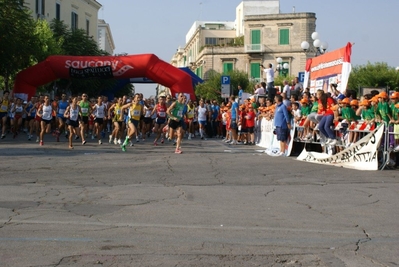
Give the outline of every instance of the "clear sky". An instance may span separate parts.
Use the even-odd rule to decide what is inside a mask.
[[[126,53],[131,54],[152,53],[165,61],[169,63],[178,46],[184,47],[186,34],[196,20],[209,21],[234,21],[236,8],[242,0],[96,0],[104,6],[99,12],[99,18],[104,19],[110,25],[116,48],[114,53]],[[399,23],[399,0],[306,0],[280,0],[280,13],[292,13],[295,6],[295,12],[313,12],[317,14],[316,29],[322,41],[326,41],[329,45],[329,51],[345,46],[347,42],[355,43],[352,50],[352,65],[359,65],[378,62],[385,62],[392,67],[399,66],[399,35],[398,27]],[[149,85],[135,84],[136,92],[142,92],[146,98],[155,94],[155,85]],[[296,40],[299,44],[304,40]]]

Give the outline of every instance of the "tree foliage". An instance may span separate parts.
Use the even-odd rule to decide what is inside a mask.
[[[399,72],[394,69],[396,68],[390,67],[385,63],[378,62],[373,64],[369,63],[365,65],[353,67],[349,79],[348,84],[348,88],[356,90],[361,87],[387,87],[393,90],[399,90]]]
[[[245,72],[241,71],[233,70],[226,74],[222,74],[217,72],[213,72],[212,75],[209,75],[210,78],[203,83],[196,86],[195,91],[197,97],[202,97],[206,99],[216,99],[220,101],[222,100],[221,95],[221,77],[225,75],[230,76],[231,88],[231,95],[238,95],[238,84],[242,87],[245,92],[253,93],[254,83],[249,80],[248,76]]]
[[[3,79],[5,89],[10,89],[11,85],[11,81],[19,71],[31,65],[36,59],[35,55],[40,49],[39,40],[35,30],[35,24],[30,15],[30,10],[23,6],[23,1],[17,0],[0,0],[0,75]]]

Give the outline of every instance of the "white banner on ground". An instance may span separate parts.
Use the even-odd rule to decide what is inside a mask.
[[[380,144],[384,129],[383,125],[380,125],[377,129],[370,133],[365,136],[357,142],[352,146],[334,155],[330,155],[323,153],[309,152],[304,149],[297,159],[302,161],[348,168],[360,170],[378,170],[378,160],[377,151]]]
[[[274,129],[273,120],[268,120],[264,118],[262,118],[260,122],[260,127],[259,125],[260,133],[260,139],[258,145],[259,146],[265,148],[265,152],[269,155],[273,156],[277,155],[280,151],[280,143],[277,139],[277,137],[273,132]],[[293,127],[290,132],[285,150],[285,156],[289,156],[291,153],[292,148],[293,144],[293,139],[295,131],[295,127]],[[294,125],[293,121],[290,125]]]

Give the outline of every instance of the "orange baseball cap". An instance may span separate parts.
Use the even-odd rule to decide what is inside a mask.
[[[359,103],[357,99],[355,99],[351,101],[350,104],[352,106],[359,106]]]
[[[364,100],[360,102],[359,106],[369,106],[370,104],[368,100]]]
[[[350,104],[350,102],[349,98],[345,98],[340,102],[343,104]]]
[[[399,92],[393,92],[391,96],[389,97],[392,99],[399,99]]]
[[[388,97],[387,93],[383,91],[384,92],[382,92],[378,94],[378,98],[384,98],[384,99],[388,98]]]
[[[373,102],[379,103],[378,102],[378,95],[376,95],[368,101]]]

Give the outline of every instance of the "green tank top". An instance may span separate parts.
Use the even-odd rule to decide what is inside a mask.
[[[178,119],[179,120],[181,120],[183,116],[183,112],[184,108],[185,105],[180,103],[177,101],[176,100],[174,108],[172,112],[172,115]]]
[[[82,117],[83,116],[88,116],[89,108],[89,102],[80,102],[79,105],[81,108]]]

